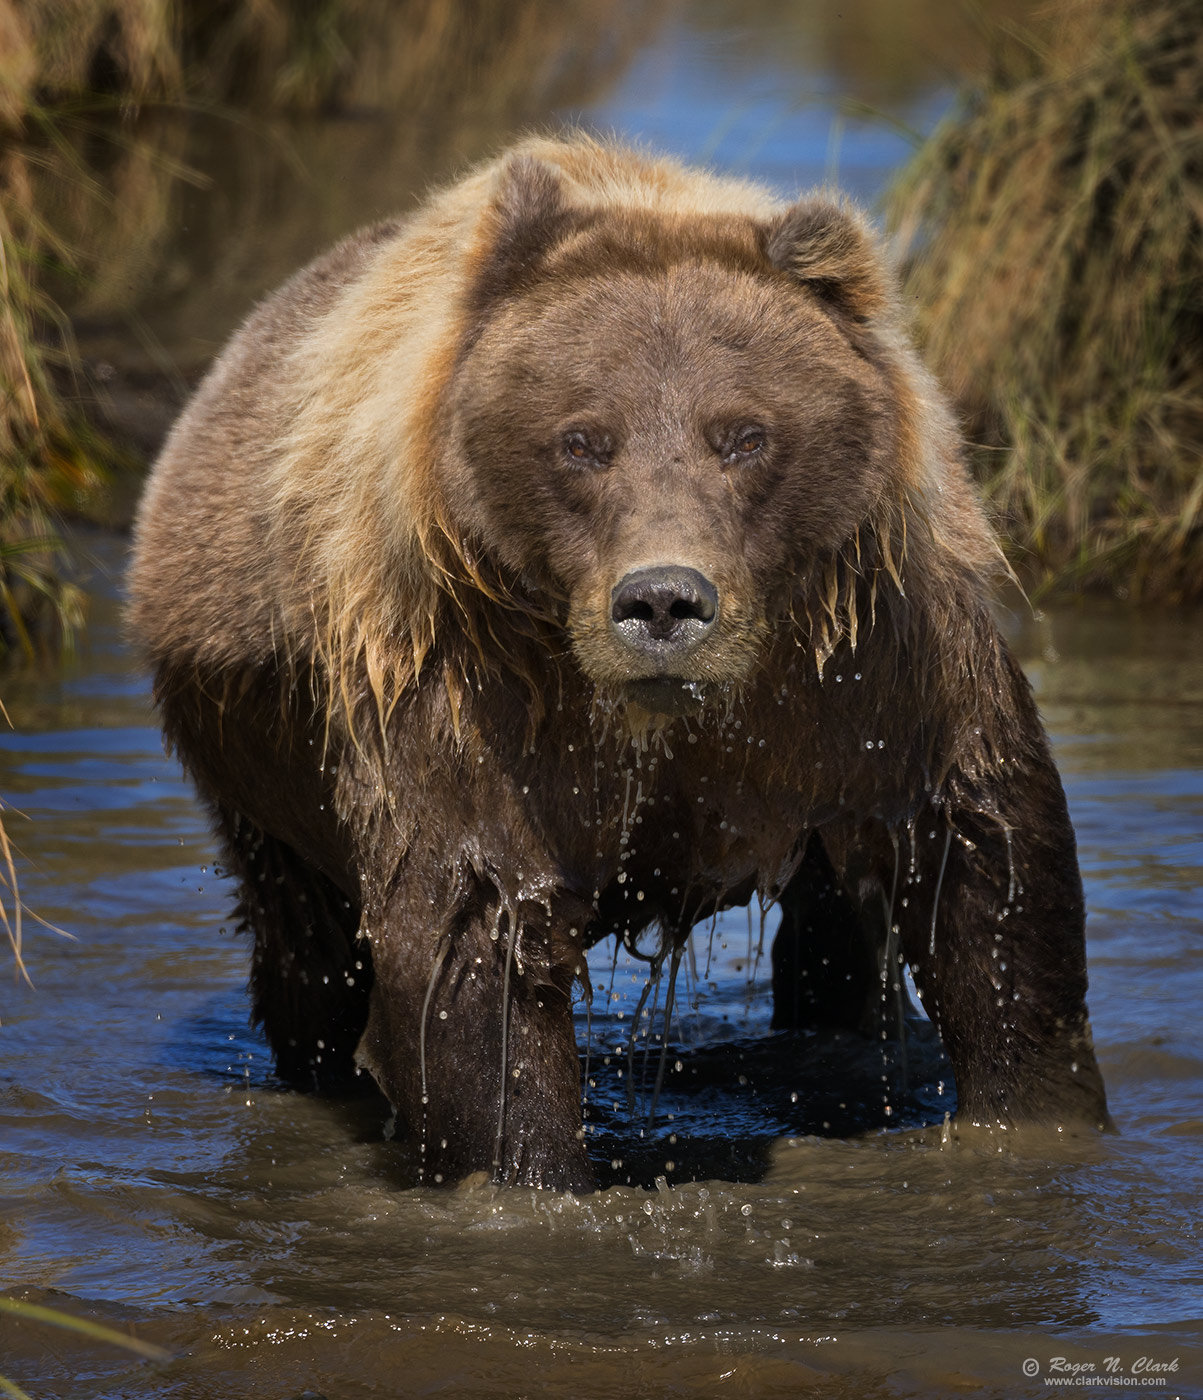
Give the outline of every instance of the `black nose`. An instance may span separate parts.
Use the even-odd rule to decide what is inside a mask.
[[[696,569],[680,566],[657,566],[633,571],[620,580],[612,592],[612,625],[626,644],[635,650],[663,655],[690,651],[704,640],[717,616],[719,596],[716,586]]]

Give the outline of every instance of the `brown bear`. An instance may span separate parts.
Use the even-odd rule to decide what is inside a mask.
[[[571,1005],[590,944],[655,926],[674,957],[698,919],[759,894],[784,911],[774,953],[775,1025],[863,1026],[906,962],[953,1063],[960,1113],[978,1121],[1107,1121],[1087,1020],[1083,895],[1065,799],[1027,683],[999,635],[987,601],[1001,558],[966,476],[950,411],[910,344],[887,261],[861,215],[823,196],[785,205],[763,189],[580,137],[528,140],[396,220],[348,238],[261,305],[230,343],[174,429],[140,506],[131,582],[131,620],[150,660],[165,731],[212,811],[253,937],[252,998],[283,1077],[309,1084],[367,1067],[422,1150],[426,1179],[450,1181],[482,1169],[501,1182],[590,1188]]]

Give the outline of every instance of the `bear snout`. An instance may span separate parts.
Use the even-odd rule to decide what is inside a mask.
[[[611,592],[611,626],[626,647],[642,655],[667,660],[688,654],[704,642],[712,630],[719,612],[719,594],[716,585],[696,568],[673,565],[639,568],[626,574]]]

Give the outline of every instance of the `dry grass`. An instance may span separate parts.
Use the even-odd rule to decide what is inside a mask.
[[[0,817],[0,921],[10,944],[16,976],[28,985],[33,985],[23,957],[23,910],[21,902],[13,850],[2,819]]]
[[[125,1332],[121,1332],[87,1318],[74,1315],[59,1308],[53,1308],[6,1296],[0,1296],[0,1316],[18,1322],[46,1325],[65,1330],[92,1341],[131,1352],[143,1359],[154,1362],[165,1362],[171,1360],[171,1353],[159,1346]],[[27,1392],[0,1374],[0,1394],[15,1400],[33,1400]]]
[[[991,73],[918,154],[891,194],[887,214],[912,259],[908,282],[928,355],[961,404],[972,435],[987,449],[977,454],[981,480],[1010,534],[1018,567],[1039,586],[1104,587],[1127,597],[1170,600],[1203,599],[1203,15],[1195,0],[1075,0],[1045,44],[1009,36]]]
[[[173,59],[166,24],[152,0],[73,0],[69,3],[20,5],[0,0],[0,655],[31,659],[39,651],[56,651],[69,643],[82,618],[82,594],[66,577],[66,556],[55,523],[62,510],[84,508],[104,483],[113,454],[64,403],[52,382],[51,367],[72,361],[70,329],[41,285],[47,265],[70,265],[71,255],[39,216],[27,143],[28,128],[42,120],[41,93],[79,94],[93,78],[100,59],[119,65],[129,89],[145,96],[171,81]]]
[[[17,225],[26,208],[21,187],[11,180],[12,158],[0,158],[0,657],[12,652],[31,660],[40,648],[57,649],[68,643],[81,618],[81,594],[65,576],[63,551],[53,523],[60,509],[81,503],[104,477],[102,463],[89,451],[90,437],[72,424],[48,378],[49,353],[37,343],[34,326],[46,307],[34,281],[34,267],[41,251],[28,219]]]

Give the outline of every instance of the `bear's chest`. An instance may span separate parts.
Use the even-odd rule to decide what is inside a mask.
[[[744,734],[741,728],[721,736],[658,735],[646,745],[594,758],[575,772],[569,755],[547,766],[542,786],[554,819],[541,824],[552,860],[572,884],[585,891],[610,891],[601,901],[615,909],[629,905],[633,922],[649,909],[676,907],[693,900],[705,905],[741,889],[776,890],[785,881],[797,856],[801,830],[836,813],[837,807],[800,768],[782,769],[756,734]],[[562,798],[566,772],[574,801],[566,811]]]

